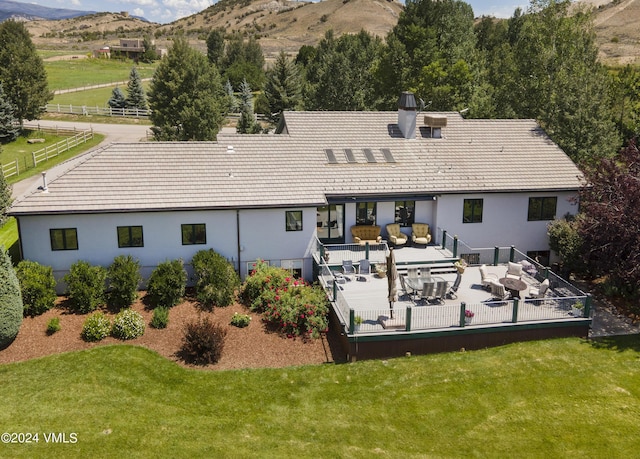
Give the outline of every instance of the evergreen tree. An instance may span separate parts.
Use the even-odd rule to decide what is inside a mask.
[[[236,32],[226,45],[224,55],[220,60],[219,67],[226,78],[229,79],[234,87],[239,87],[244,79],[246,80],[252,88],[262,88],[264,83],[265,74],[264,69],[265,61],[261,46],[254,37],[250,37],[248,41],[244,41],[242,34]]]
[[[112,95],[108,102],[109,107],[113,108],[120,109],[126,108],[127,104],[125,95],[123,91],[119,87],[115,87],[112,91]]]
[[[19,282],[11,263],[11,260],[6,250],[0,246],[0,349],[4,348],[12,342],[18,334],[23,317],[23,306]]]
[[[189,46],[184,38],[179,37],[175,39],[167,57],[162,60],[155,72],[148,95],[149,105],[151,109],[152,132],[157,140],[215,140],[220,127],[228,110],[228,101],[217,69],[209,63],[207,57]]]
[[[224,28],[216,28],[211,31],[207,37],[206,43],[207,45],[207,56],[211,64],[218,66],[220,63],[224,55],[225,44],[224,39]]]
[[[8,99],[15,108],[15,116],[21,123],[25,119],[30,120],[37,119],[44,111],[46,105],[53,95],[48,91],[46,74],[42,60],[38,54],[27,30],[22,22],[9,20],[0,24],[0,80],[3,84]]]
[[[245,79],[241,85],[241,115],[237,127],[237,133],[244,134],[255,134],[261,132],[261,128],[259,124],[256,120],[253,108],[253,97],[250,86]]]
[[[158,59],[157,49],[155,45],[149,36],[144,36],[143,43],[144,51],[140,58],[141,62],[150,63]]]
[[[8,143],[14,141],[18,136],[20,132],[18,124],[20,123],[14,115],[15,108],[12,105],[7,99],[3,87],[2,83],[0,83],[0,143]]]
[[[229,103],[229,112],[233,113],[237,113],[239,109],[239,104],[237,99],[234,93],[233,87],[228,79],[227,80],[225,86],[225,90]]]
[[[148,107],[147,101],[142,82],[136,67],[133,67],[131,70],[127,90],[128,94],[126,100],[126,104],[127,108],[146,110]]]
[[[7,183],[3,173],[0,170],[0,228],[6,222],[7,218],[6,211],[7,213],[8,209],[12,202],[11,193],[12,190],[10,185]]]
[[[269,111],[268,115],[272,121],[276,122],[280,119],[280,115],[283,110],[291,110],[296,108],[301,102],[301,85],[299,75],[296,66],[292,60],[287,59],[286,54],[281,51],[272,67],[268,70],[264,93],[268,103]]]

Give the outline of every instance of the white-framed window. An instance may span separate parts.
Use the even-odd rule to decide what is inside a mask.
[[[289,260],[281,260],[281,267],[286,270],[290,271],[293,277],[299,279],[303,278],[303,271],[304,261],[301,259],[291,259]]]

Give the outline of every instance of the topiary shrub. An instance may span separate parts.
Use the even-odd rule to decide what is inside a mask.
[[[77,312],[84,313],[94,311],[99,306],[104,304],[104,292],[106,276],[106,270],[100,266],[92,266],[85,261],[80,260],[72,264],[69,273],[65,275],[63,279],[67,286],[66,291],[71,309]]]
[[[20,286],[24,308],[24,315],[35,316],[42,314],[53,307],[57,297],[56,290],[56,282],[53,273],[52,267],[42,265],[36,262],[28,260],[23,260],[18,263],[16,271]]]
[[[123,255],[115,257],[107,272],[108,282],[108,290],[107,299],[109,306],[117,308],[125,308],[130,306],[137,298],[138,287],[142,279],[140,272],[140,262],[129,255]]]
[[[157,306],[161,306],[172,307],[180,302],[185,292],[187,274],[183,267],[182,260],[165,261],[159,264],[152,273],[148,281],[147,294],[152,305]]]
[[[103,312],[99,311],[89,316],[84,322],[81,334],[82,339],[89,342],[99,341],[110,335],[111,330],[111,323],[108,317],[105,316]]]
[[[50,319],[47,325],[46,331],[47,335],[51,335],[61,330],[60,321],[61,320],[57,317],[53,317],[55,318]]]
[[[0,349],[4,348],[10,344],[18,334],[23,318],[23,307],[19,283],[17,276],[12,266],[10,258],[4,247],[0,246]]]
[[[111,330],[112,335],[118,339],[127,340],[136,338],[141,336],[144,334],[145,326],[144,320],[141,314],[131,309],[124,309],[116,315]]]
[[[216,363],[219,359],[222,353],[224,345],[224,340],[227,333],[227,330],[209,319],[208,316],[185,324],[181,355],[186,362],[202,365],[212,363]]]
[[[150,324],[153,328],[159,329],[163,329],[167,327],[169,319],[169,308],[161,306],[154,308],[153,316]]]
[[[193,256],[192,263],[196,279],[196,293],[198,301],[207,307],[218,306],[228,306],[234,301],[236,289],[240,286],[240,279],[233,266],[224,257],[213,250],[200,250]]]

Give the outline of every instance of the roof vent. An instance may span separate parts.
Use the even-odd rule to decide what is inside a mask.
[[[232,145],[228,145],[230,146],[227,146],[227,152],[228,154],[232,154],[235,153],[234,148]]]
[[[441,128],[447,126],[447,117],[444,115],[430,114],[424,116],[424,125],[431,127],[437,127]]]
[[[43,179],[42,191],[46,193],[47,191],[48,193],[48,187],[46,177],[46,172],[42,172],[42,181]]]

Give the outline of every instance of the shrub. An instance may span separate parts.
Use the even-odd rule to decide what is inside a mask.
[[[182,260],[176,260],[162,262],[155,268],[150,277],[148,283],[147,293],[151,302],[155,306],[162,306],[171,307],[179,303],[185,292],[187,274],[183,267]]]
[[[228,306],[234,301],[235,293],[240,284],[240,280],[234,268],[224,257],[210,249],[197,252],[192,259],[192,263],[196,277],[196,293],[198,301],[207,306]]]
[[[108,298],[108,305],[119,308],[129,307],[137,298],[137,291],[142,278],[140,274],[140,262],[129,255],[122,255],[116,257],[111,265],[109,266],[107,275],[109,287]]]
[[[243,295],[250,304],[251,309],[263,312],[264,320],[289,337],[299,336],[316,338],[328,329],[328,303],[325,293],[321,288],[311,286],[303,281],[292,278],[289,272],[281,268],[269,267],[262,263],[258,263],[256,269],[246,281],[243,291]]]
[[[17,276],[11,264],[10,258],[6,250],[0,245],[0,349],[6,347],[14,340],[18,333],[22,322],[23,314],[23,307],[19,283]]]
[[[84,322],[81,334],[82,339],[89,342],[100,341],[109,335],[111,330],[111,323],[108,317],[105,316],[104,313],[99,311],[89,316]]]
[[[154,308],[153,316],[150,325],[157,329],[163,329],[167,327],[169,319],[169,308],[161,306]]]
[[[248,314],[239,314],[236,312],[233,316],[230,323],[234,326],[241,328],[247,327],[250,324],[251,318]]]
[[[69,273],[64,276],[64,281],[67,286],[66,292],[72,309],[78,312],[85,313],[93,311],[99,306],[104,303],[104,289],[106,277],[106,270],[100,266],[92,266],[86,262],[81,260],[74,263],[71,267]]]
[[[53,307],[57,298],[56,289],[56,282],[53,273],[52,267],[41,265],[35,261],[23,260],[17,265],[16,272],[19,281],[24,308],[24,315],[36,316],[42,314]]]
[[[47,327],[46,331],[48,335],[51,335],[61,330],[60,321],[61,320],[57,317],[53,317],[55,318],[50,319],[47,325]]]
[[[221,356],[224,345],[224,341],[227,331],[219,325],[211,321],[208,317],[204,317],[192,322],[185,324],[184,333],[181,353],[184,360],[192,363],[204,365],[210,363],[216,363]]]
[[[141,314],[131,309],[124,309],[118,313],[115,318],[111,330],[112,335],[117,338],[124,340],[133,339],[141,336],[144,334],[145,326],[144,320]]]

